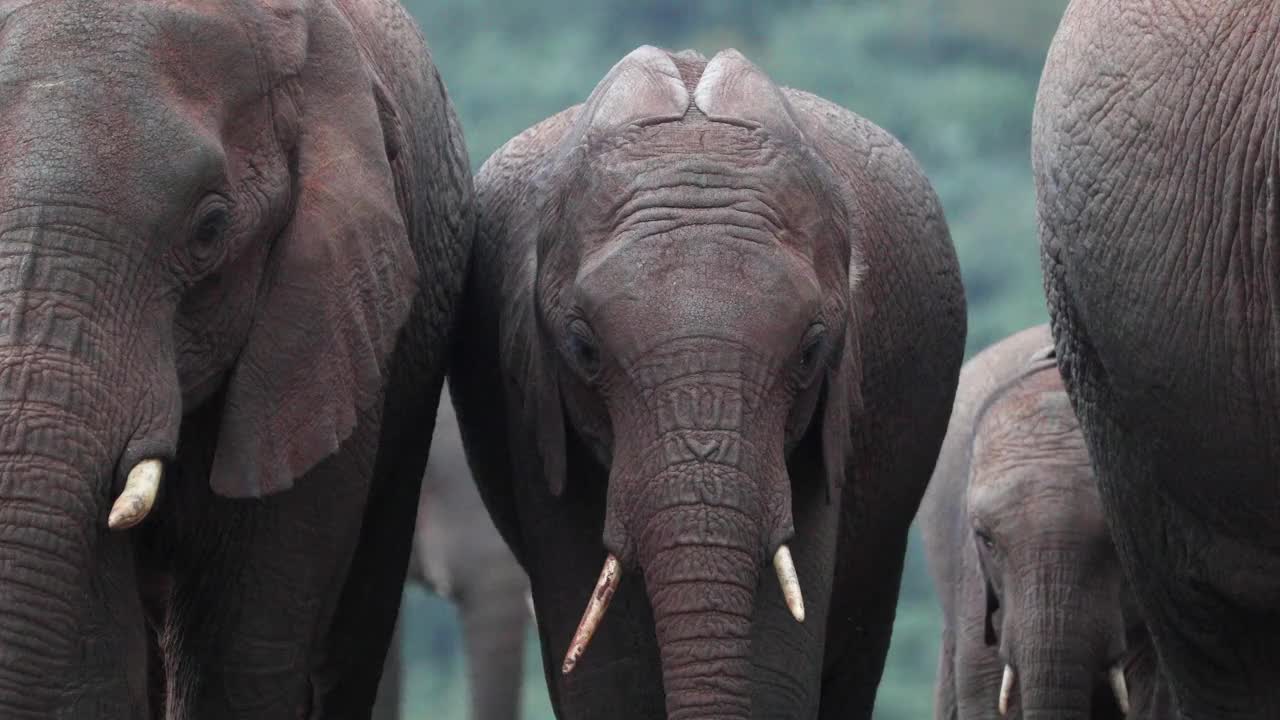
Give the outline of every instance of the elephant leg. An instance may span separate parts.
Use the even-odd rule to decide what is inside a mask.
[[[440,390],[443,383],[442,376],[433,387],[414,387],[410,390],[401,382],[388,395],[387,417],[396,419],[386,423],[377,446],[380,450],[364,518],[351,570],[342,588],[338,609],[312,664],[313,718],[341,718],[366,717],[375,702],[379,681],[400,608],[415,529],[423,474],[428,456]]]
[[[518,567],[508,556],[489,566],[506,571],[486,573],[481,582],[469,587],[459,601],[466,647],[473,720],[513,720],[518,716],[523,675],[523,654],[528,614],[526,595],[527,583]]]
[[[832,600],[822,690],[820,718],[869,720],[872,716],[876,695],[890,643],[907,543],[905,530],[897,538],[887,531],[877,535],[863,522],[863,529],[872,531],[866,535],[856,530],[860,544],[842,540],[841,548],[877,546],[879,550],[872,559],[864,549],[859,557],[859,571],[854,573],[838,566]],[[840,530],[849,533],[851,525],[847,516]],[[836,557],[854,557],[853,553],[844,554],[838,551]],[[831,642],[832,636],[838,637],[840,642]],[[867,592],[867,588],[877,588],[876,592]]]
[[[361,529],[380,423],[378,418],[367,416],[338,452],[300,479],[293,490],[255,501],[232,501],[214,497],[205,483],[173,483],[179,494],[176,524],[183,526],[169,563],[173,573],[164,638],[169,717],[267,719],[305,717],[310,704],[308,676],[316,646],[331,623]],[[188,438],[214,437],[207,424],[187,434]]]
[[[384,665],[377,697],[370,720],[399,720],[401,714],[403,674],[402,620],[396,624]]]

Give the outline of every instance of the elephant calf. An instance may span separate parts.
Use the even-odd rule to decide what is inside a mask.
[[[966,319],[957,262],[936,196],[908,152],[882,129],[816,96],[779,87],[736,50],[706,57],[642,47],[619,62],[581,105],[566,110],[519,135],[491,156],[476,178],[481,217],[451,385],[478,487],[497,526],[530,576],[553,705],[559,718],[868,718],[887,650],[908,532],[944,434],[963,352]]]
[[[985,350],[964,366],[946,441],[921,510],[930,567],[944,609],[945,629],[938,673],[936,718],[965,720],[1009,715],[1026,718],[1120,718],[1138,705],[1137,717],[1149,718],[1160,712],[1155,687],[1155,658],[1132,603],[1108,533],[1084,441],[1057,370],[1047,325],[1022,331]]]

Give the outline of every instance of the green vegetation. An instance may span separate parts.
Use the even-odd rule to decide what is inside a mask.
[[[614,62],[636,46],[647,43],[674,49],[692,47],[708,55],[724,47],[737,47],[782,84],[818,93],[882,125],[904,142],[924,165],[941,198],[960,257],[968,296],[970,353],[1044,318],[1028,150],[1034,94],[1045,52],[1066,0],[684,0],[598,1],[406,0],[423,27],[461,117],[475,168],[505,140],[541,119],[583,99]],[[918,720],[932,716],[932,686],[941,621],[917,541],[908,558],[894,639],[877,706],[877,720]],[[416,717],[465,718],[466,695],[459,640],[449,605],[413,590],[406,604],[410,690],[407,705]],[[526,718],[551,718],[536,652],[529,652]]]

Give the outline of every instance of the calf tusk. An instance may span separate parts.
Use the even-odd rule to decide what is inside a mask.
[[[1015,672],[1011,666],[1006,665],[1004,669],[998,704],[998,708],[999,712],[1002,717],[1007,715],[1010,696],[1011,696],[1015,679]]]
[[[128,529],[137,525],[145,519],[154,505],[163,472],[163,462],[155,458],[141,461],[130,470],[124,489],[113,505],[108,521],[109,528],[116,530]]]
[[[1127,716],[1130,712],[1129,695],[1124,670],[1120,666],[1116,666],[1110,669],[1109,676],[1110,684],[1113,691],[1119,707],[1122,713]]]
[[[572,671],[583,654],[599,625],[618,586],[621,576],[620,564],[615,556],[610,554],[607,558],[583,616],[573,638],[562,667],[562,673],[567,674]]]
[[[803,622],[805,618],[804,602],[801,588],[789,548],[784,544],[779,547],[774,556],[774,565],[785,601],[791,613],[797,622]]]

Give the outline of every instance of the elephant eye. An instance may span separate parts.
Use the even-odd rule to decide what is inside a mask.
[[[992,538],[985,530],[976,529],[975,534],[980,544],[988,550],[994,550],[995,546],[994,540]]]
[[[825,343],[827,332],[823,324],[814,322],[807,331],[802,342],[798,362],[798,368],[806,386],[815,378]]]
[[[218,244],[227,227],[229,218],[226,209],[221,207],[215,207],[206,212],[199,222],[193,239],[196,246],[201,247],[207,247]]]
[[[210,196],[201,205],[195,216],[195,221],[189,235],[185,251],[187,269],[192,275],[198,278],[208,273],[221,261],[224,250],[225,240],[230,223],[230,211],[225,201],[220,196]]]
[[[567,344],[572,359],[578,370],[588,379],[592,379],[598,374],[601,364],[600,352],[591,329],[584,320],[574,319],[569,323],[567,335]]]

